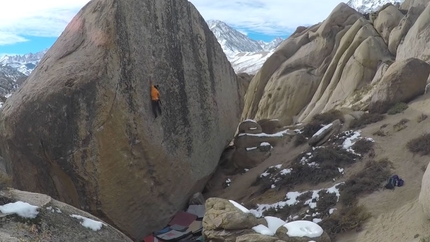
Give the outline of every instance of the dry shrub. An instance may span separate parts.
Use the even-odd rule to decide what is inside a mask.
[[[333,241],[336,236],[341,233],[353,230],[357,230],[361,228],[361,227],[371,216],[364,206],[358,206],[354,205],[356,206],[341,209],[330,217],[324,220],[319,224],[323,229],[330,236]]]
[[[366,163],[365,168],[361,171],[355,174],[341,186],[340,191],[340,201],[343,205],[347,206],[351,206],[356,204],[358,196],[365,194],[371,193],[379,189],[383,183],[389,178],[391,174],[390,169],[391,162],[386,159],[378,161],[370,161]]]
[[[373,149],[374,145],[374,142],[371,141],[363,138],[355,142],[352,148],[355,152],[360,154],[362,155],[366,154]]]
[[[406,145],[410,152],[415,153],[413,154],[429,155],[430,153],[430,134],[426,133],[428,134],[424,134],[417,138],[410,140]]]
[[[300,134],[295,135],[294,142],[294,146],[297,147],[306,143],[307,143],[308,140],[307,139],[305,136],[306,135],[304,135],[300,133]]]
[[[387,135],[387,133],[386,132],[382,130],[379,130],[373,133],[374,136],[378,136],[383,137]]]
[[[411,120],[407,119],[404,118],[394,125],[393,126],[394,130],[397,132],[402,130],[406,128],[407,128],[406,123],[407,123]]]
[[[390,108],[387,112],[388,115],[392,115],[396,114],[401,113],[407,109],[408,107],[409,106],[405,103],[402,102],[398,103],[397,103]]]
[[[429,117],[425,114],[421,114],[421,115],[417,117],[417,122],[419,123],[427,119]]]
[[[355,119],[350,122],[349,127],[351,129],[357,129],[362,128],[369,124],[378,122],[384,119],[386,117],[382,114],[376,113],[364,113],[359,119]]]

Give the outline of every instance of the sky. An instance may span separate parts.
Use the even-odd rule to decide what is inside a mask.
[[[221,20],[253,39],[258,40],[269,41],[277,37],[285,38],[295,30],[297,26],[309,26],[324,20],[341,0],[189,0],[199,11],[206,20]],[[34,53],[48,48],[53,44],[69,22],[76,14],[90,0],[14,0],[10,1],[2,0],[0,4],[0,56],[7,54],[17,54]]]

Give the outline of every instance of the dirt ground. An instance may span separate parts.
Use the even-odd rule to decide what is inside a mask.
[[[402,113],[394,115],[387,115],[385,119],[377,123],[372,124],[362,129],[362,137],[372,137],[375,141],[375,159],[388,158],[393,164],[393,174],[399,175],[405,182],[405,186],[391,190],[383,189],[360,198],[360,203],[366,206],[373,216],[365,225],[362,231],[340,235],[336,241],[347,242],[390,242],[397,241],[402,242],[419,241],[421,237],[430,236],[430,218],[425,218],[417,201],[420,192],[422,177],[430,160],[430,156],[414,155],[406,149],[406,143],[412,139],[419,137],[423,133],[430,132],[430,94],[420,97],[409,104],[409,108]],[[228,188],[224,189],[214,186],[209,193],[205,194],[206,197],[221,197],[247,203],[257,191],[257,187],[250,186],[267,167],[283,163],[287,164],[307,148],[306,145],[294,148],[291,142],[274,148],[270,157],[258,166],[241,175],[232,178],[232,183]],[[255,199],[260,202],[271,203],[279,201],[285,197],[286,191],[274,189]],[[392,127],[402,119],[409,119],[405,129],[398,131]],[[361,164],[357,164],[345,170],[344,180],[360,168]],[[373,135],[381,126],[387,124],[383,130],[388,133],[385,137]],[[331,186],[327,184],[321,184],[317,187],[300,187],[300,190],[318,189]],[[214,180],[219,181],[226,178],[218,171],[214,176]],[[429,118],[419,123],[417,119],[422,114],[427,114]]]

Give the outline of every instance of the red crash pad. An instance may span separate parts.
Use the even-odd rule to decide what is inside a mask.
[[[171,226],[176,224],[182,226],[187,227],[197,219],[197,216],[193,214],[181,211],[179,211],[170,222],[169,225]]]

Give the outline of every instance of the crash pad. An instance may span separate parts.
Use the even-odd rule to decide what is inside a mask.
[[[187,226],[183,226],[175,224],[169,227],[173,230],[174,230],[182,232],[186,231],[188,228]]]
[[[188,227],[191,223],[197,219],[197,216],[193,214],[181,211],[177,212],[179,213],[176,213],[172,220],[170,221],[169,225],[171,226],[176,224],[177,225]]]
[[[146,237],[142,240],[145,242],[166,242],[163,240],[161,240],[157,238],[152,235],[150,235]]]
[[[200,233],[202,230],[202,221],[196,220],[195,221],[191,223],[187,231],[188,232],[190,232],[194,234]]]
[[[190,205],[187,210],[187,212],[195,215],[199,218],[203,218],[205,213],[205,205]]]
[[[186,237],[191,234],[188,232],[182,232],[174,230],[172,230],[168,232],[163,234],[156,235],[156,237],[165,241],[176,241]]]

